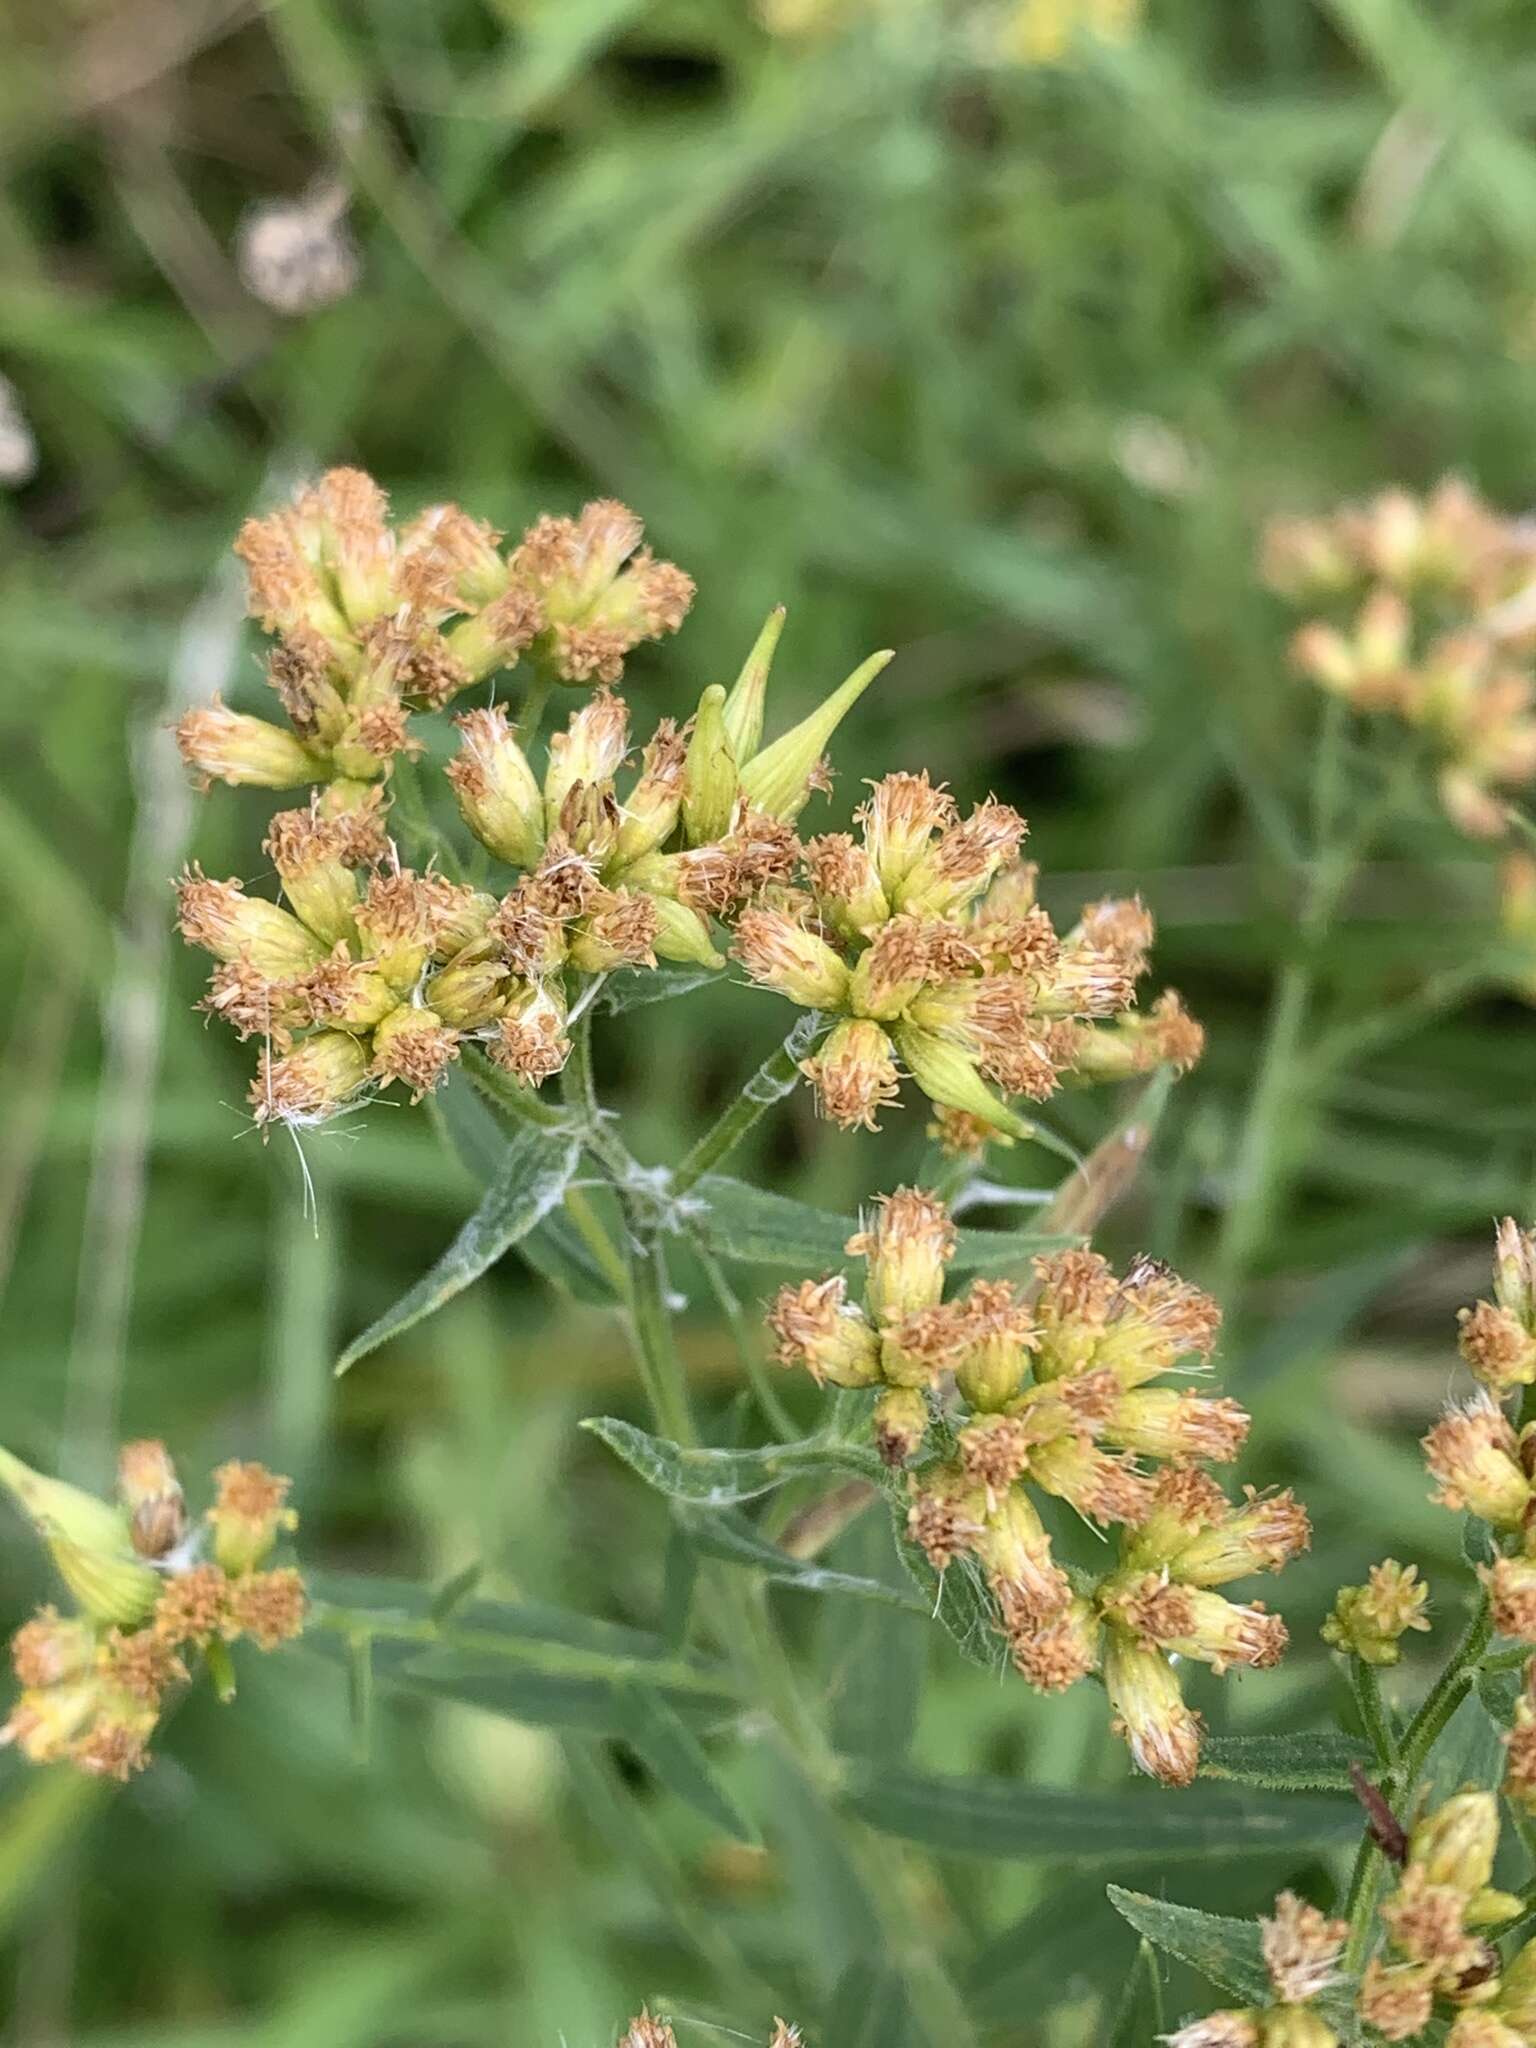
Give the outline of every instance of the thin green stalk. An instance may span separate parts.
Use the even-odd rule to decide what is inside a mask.
[[[1388,1795],[1411,1792],[1439,1735],[1470,1690],[1490,1637],[1492,1624],[1488,1598],[1481,1597],[1461,1640],[1400,1739],[1397,1765],[1384,1776],[1383,1789]],[[1384,1860],[1368,1829],[1362,1838],[1351,1876],[1346,1906],[1350,1930],[1344,1957],[1345,1971],[1357,1970],[1364,1962]]]
[[[1355,1062],[1364,1054],[1374,1052],[1430,1022],[1492,981],[1491,965],[1482,959],[1440,972],[1404,1000],[1375,1009],[1369,1015],[1341,1025],[1322,1037],[1312,1049],[1310,1065],[1315,1078],[1328,1078]]]
[[[533,657],[530,674],[519,703],[514,723],[520,746],[526,751],[536,739],[545,709],[555,680],[552,672],[544,662]]]
[[[1389,1724],[1376,1669],[1357,1657],[1350,1657],[1351,1684],[1358,1712],[1382,1769],[1391,1771],[1397,1762],[1397,1742]]]
[[[461,1063],[466,1074],[478,1091],[495,1105],[521,1120],[551,1130],[569,1128],[568,1113],[543,1101],[531,1091],[522,1087],[475,1046],[466,1044],[461,1049]]]
[[[731,1333],[740,1362],[766,1420],[780,1439],[791,1440],[799,1433],[794,1420],[779,1397],[756,1345],[746,1315],[721,1265],[701,1235],[690,1234],[690,1245]]]
[[[800,1063],[830,1024],[817,1013],[809,1013],[799,1018],[781,1046],[763,1063],[717,1120],[689,1151],[672,1177],[673,1192],[683,1194],[707,1174],[749,1133],[768,1109],[792,1092],[800,1076]]]
[[[451,839],[439,829],[430,816],[415,762],[405,753],[396,758],[391,776],[390,792],[394,800],[392,826],[401,829],[415,856],[430,858],[453,882],[463,881],[463,868],[459,854]]]

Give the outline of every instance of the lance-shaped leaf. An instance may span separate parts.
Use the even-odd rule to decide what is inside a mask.
[[[730,1511],[712,1512],[680,1506],[676,1511],[692,1543],[700,1551],[724,1561],[759,1571],[768,1581],[806,1593],[849,1596],[926,1615],[929,1607],[919,1595],[875,1578],[822,1567],[809,1560],[795,1557],[761,1535],[745,1517]]]
[[[701,1449],[683,1446],[649,1434],[617,1418],[599,1417],[586,1419],[581,1426],[600,1438],[650,1485],[671,1498],[705,1507],[725,1507],[759,1496],[801,1475],[826,1471],[853,1472],[874,1479],[882,1469],[874,1452],[826,1437],[750,1450]]]
[[[1358,1837],[1360,1816],[1354,1804],[1300,1793],[1283,1797],[1224,1786],[1197,1786],[1174,1797],[1148,1787],[1116,1792],[1071,1791],[988,1777],[947,1777],[888,1767],[873,1770],[850,1763],[842,1795],[845,1805],[876,1829],[934,1848],[977,1856],[1020,1857],[1073,1864],[1190,1861],[1329,1848]]]
[[[581,1142],[575,1133],[546,1131],[530,1126],[511,1133],[493,1178],[477,1208],[439,1260],[343,1352],[335,1370],[340,1374],[381,1345],[415,1325],[473,1283],[520,1240],[559,1202],[575,1170]]]
[[[1376,1766],[1372,1750],[1365,1744],[1338,1732],[1321,1732],[1208,1738],[1201,1749],[1200,1776],[1277,1790],[1352,1791],[1350,1767],[1353,1763],[1370,1772]]]
[[[688,994],[701,987],[720,982],[719,968],[683,965],[645,969],[621,969],[610,974],[595,1000],[597,1008],[611,1014],[618,1014]]]
[[[719,1256],[743,1263],[812,1271],[855,1265],[857,1259],[846,1251],[847,1240],[861,1228],[858,1218],[841,1215],[718,1174],[700,1179],[689,1198],[703,1206],[690,1217],[690,1225]],[[1058,1232],[959,1229],[950,1270],[955,1273],[1022,1271],[1035,1254],[1079,1243],[1079,1238]]]
[[[658,1781],[715,1826],[740,1841],[755,1845],[758,1839],[755,1829],[742,1813],[696,1736],[661,1692],[652,1686],[630,1685],[627,1695],[624,1737]]]

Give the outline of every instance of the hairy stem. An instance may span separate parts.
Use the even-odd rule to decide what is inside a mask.
[[[792,1091],[800,1076],[800,1063],[829,1025],[817,1012],[800,1017],[778,1050],[765,1060],[735,1099],[691,1149],[674,1173],[671,1187],[677,1195],[685,1192],[710,1171],[750,1132],[766,1111]]]
[[[1379,1763],[1384,1771],[1393,1770],[1397,1760],[1397,1742],[1389,1724],[1376,1670],[1358,1657],[1350,1657],[1350,1678],[1356,1706]]]

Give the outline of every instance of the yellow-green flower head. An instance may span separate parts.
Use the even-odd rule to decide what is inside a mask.
[[[1331,1646],[1351,1653],[1372,1666],[1392,1666],[1401,1660],[1401,1637],[1410,1630],[1427,1631],[1431,1625],[1425,1613],[1429,1590],[1418,1577],[1417,1568],[1389,1559],[1371,1567],[1366,1585],[1342,1587],[1320,1633]]]

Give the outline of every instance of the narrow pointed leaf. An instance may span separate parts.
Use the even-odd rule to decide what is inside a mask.
[[[704,1206],[689,1222],[720,1256],[740,1262],[804,1270],[852,1267],[859,1261],[846,1250],[847,1240],[861,1228],[859,1218],[841,1215],[720,1175],[708,1175],[697,1184],[690,1197]],[[1024,1268],[1035,1254],[1078,1243],[1080,1238],[1059,1232],[960,1229],[950,1271],[992,1273]]]
[[[1374,1768],[1374,1756],[1368,1745],[1335,1732],[1209,1738],[1202,1748],[1200,1767],[1201,1777],[1280,1790],[1351,1791],[1350,1765],[1357,1764],[1368,1771]]]
[[[701,987],[720,982],[719,968],[682,965],[649,969],[621,969],[610,974],[596,1000],[596,1007],[611,1014],[618,1014],[688,994]]]
[[[878,1478],[881,1468],[874,1452],[828,1438],[809,1439],[799,1443],[739,1451],[688,1448],[647,1433],[617,1418],[588,1418],[581,1426],[600,1438],[650,1485],[672,1498],[707,1507],[727,1507],[762,1494],[806,1473],[837,1471]]]
[[[755,1845],[759,1837],[722,1782],[698,1739],[659,1691],[647,1686],[629,1686],[624,1737],[658,1781],[715,1826],[740,1841]]]
[[[1117,1864],[1243,1857],[1266,1851],[1289,1852],[1330,1848],[1359,1835],[1359,1814],[1353,1803],[1305,1794],[1280,1796],[1223,1786],[1194,1787],[1174,1797],[1145,1786],[1118,1792],[1070,1791],[990,1777],[947,1777],[885,1767],[874,1770],[850,1763],[843,1792],[844,1804],[876,1829],[938,1849],[973,1855],[1071,1861],[1077,1868],[1096,1861]]]
[[[1273,1995],[1261,1951],[1261,1930],[1256,1922],[1231,1919],[1109,1885],[1108,1898],[1124,1919],[1154,1946],[1188,1964],[1221,1991],[1232,1995],[1244,2004],[1268,2004]]]
[[[759,1571],[770,1582],[807,1593],[848,1596],[926,1616],[928,1604],[915,1593],[871,1577],[829,1569],[808,1560],[796,1558],[762,1536],[745,1517],[730,1511],[710,1512],[680,1508],[676,1510],[697,1549],[713,1557]]]
[[[503,1156],[481,1202],[438,1262],[344,1351],[335,1369],[339,1375],[391,1339],[414,1326],[472,1284],[541,1220],[560,1199],[573,1174],[579,1151],[579,1139],[571,1133],[542,1131],[530,1126],[509,1134]]]

